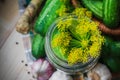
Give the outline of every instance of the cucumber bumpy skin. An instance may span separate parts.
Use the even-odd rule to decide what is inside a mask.
[[[112,72],[120,72],[120,68],[119,70],[120,66],[120,41],[118,40],[114,40],[111,38],[107,36],[105,36],[105,42],[102,48],[102,53],[101,51],[102,55],[101,53],[101,58],[105,64],[109,67]]]
[[[119,70],[120,66],[120,58],[118,57],[112,58],[114,57],[107,57],[109,56],[103,58],[103,62],[108,66],[111,71],[116,73],[120,72],[120,68]]]
[[[37,20],[36,21],[34,28],[34,30],[38,33],[39,33],[43,36],[45,36],[46,32],[48,28],[51,24],[58,16],[59,15],[55,12],[61,7],[61,5],[65,3],[60,0],[47,0],[46,4],[45,5],[39,15]]]
[[[87,8],[92,11],[92,13],[96,16],[94,17],[98,17],[97,18],[102,20],[103,16],[103,7],[102,9],[103,5],[103,1],[101,0],[82,0],[83,5]]]
[[[39,34],[35,34],[37,35],[34,35],[32,42],[32,55],[37,59],[41,57],[44,57],[45,56],[44,43],[45,39],[44,41],[44,37],[43,37]]]
[[[120,0],[103,0],[103,20],[104,24],[108,26],[110,28],[114,28],[118,27],[120,20]]]
[[[105,56],[109,56],[107,55],[114,57],[120,57],[120,41],[118,40],[113,40],[112,38],[105,36],[105,42],[102,48],[102,55]]]

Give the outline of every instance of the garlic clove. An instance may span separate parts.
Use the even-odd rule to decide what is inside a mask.
[[[100,63],[96,65],[95,68],[94,68],[89,72],[88,72],[87,76],[88,74],[88,80],[111,80],[112,76],[108,68],[106,68],[108,67],[103,64]]]
[[[54,72],[52,76],[51,76],[49,80],[73,80],[72,77],[63,72],[59,71],[55,71],[57,72]]]
[[[41,69],[42,62],[45,60],[42,59],[40,59],[34,62],[33,63],[31,67],[33,73],[37,73],[36,74],[40,72],[39,70]]]
[[[49,78],[53,73],[55,69],[54,68],[47,60],[43,59],[38,59],[40,60],[35,61],[31,67],[32,71],[34,75],[37,75],[37,79],[40,80],[48,80]]]

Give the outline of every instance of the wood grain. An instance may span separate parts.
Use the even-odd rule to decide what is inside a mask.
[[[27,62],[24,48],[23,44],[22,35],[18,33],[14,30],[13,30],[12,34],[9,36],[5,43],[0,50],[0,73],[1,71],[0,76],[0,80],[35,80],[33,77],[32,73],[29,71],[31,71],[29,66],[26,66]]]

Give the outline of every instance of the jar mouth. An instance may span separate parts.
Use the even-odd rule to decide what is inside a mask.
[[[97,62],[99,57],[95,58],[91,58],[85,63],[80,63],[80,62],[76,64],[70,65],[68,64],[67,60],[63,59],[62,59],[56,55],[52,48],[51,42],[52,38],[53,33],[54,35],[54,31],[55,31],[57,26],[56,25],[59,20],[59,19],[55,21],[49,28],[46,34],[45,39],[45,49],[47,57],[51,64],[54,64],[52,65],[59,69],[64,71],[70,73],[82,72],[83,73],[88,71],[93,68],[96,64],[96,62]],[[76,19],[76,17],[73,17],[73,19]],[[65,19],[66,19],[66,17],[62,18]]]

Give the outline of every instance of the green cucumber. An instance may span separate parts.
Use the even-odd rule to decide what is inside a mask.
[[[112,38],[105,36],[105,42],[102,48],[102,55],[104,56],[108,56],[108,55],[112,57],[120,57],[120,41],[116,40],[113,40]]]
[[[44,43],[45,40],[44,39],[40,34],[35,34],[37,35],[34,35],[32,42],[32,55],[37,59],[41,57],[44,57],[45,56]]]
[[[101,0],[82,0],[83,5],[88,8],[88,9],[92,11],[92,12],[97,18],[102,19],[103,17],[103,7],[102,9],[103,5],[103,1]]]
[[[118,25],[120,21],[120,0],[103,0],[103,22],[110,28],[114,28],[118,27]]]
[[[64,1],[58,0],[47,0],[45,5],[39,15],[37,20],[36,21],[34,28],[34,30],[38,33],[39,33],[43,36],[45,36],[46,32],[48,28],[52,23],[58,16],[57,12],[56,14],[57,11],[61,6],[62,5],[64,4]]]
[[[115,58],[111,57],[104,57],[103,62],[104,60],[104,62],[109,68],[112,72],[120,72],[120,68],[119,70],[120,66],[120,58],[118,57]]]
[[[102,48],[101,54],[102,52],[101,57],[101,59],[103,62],[104,63],[107,65],[112,72],[119,72],[120,71],[119,67],[120,69],[120,41],[118,40],[114,40],[111,38],[107,36],[105,36],[105,42]]]

